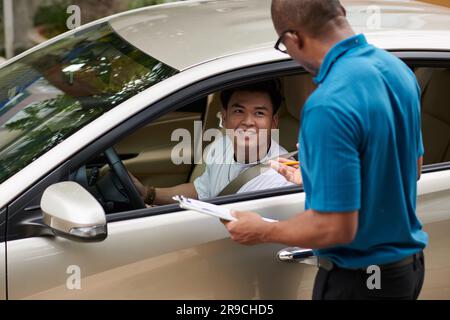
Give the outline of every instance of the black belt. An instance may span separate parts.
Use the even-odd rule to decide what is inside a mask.
[[[376,266],[380,267],[380,270],[385,270],[389,269],[403,266],[411,264],[424,255],[420,252],[405,258],[396,262],[386,264],[378,265]],[[338,266],[330,260],[325,258],[319,257],[318,258],[318,267],[323,269],[327,271],[330,271],[334,269],[346,270],[361,271],[366,271],[368,267],[364,268],[343,268]]]

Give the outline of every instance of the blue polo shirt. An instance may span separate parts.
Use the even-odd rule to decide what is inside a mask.
[[[351,268],[394,262],[420,251],[427,245],[428,238],[415,214],[418,170],[417,161],[424,154],[420,123],[420,89],[413,72],[402,61],[385,51],[368,44],[364,35],[356,35],[335,45],[326,56],[315,80],[318,87],[305,104],[303,111],[299,141],[300,145],[299,154],[306,198],[306,209],[310,208],[322,213],[359,211],[358,226],[356,237],[352,243],[315,251],[315,255],[329,258],[339,266]]]

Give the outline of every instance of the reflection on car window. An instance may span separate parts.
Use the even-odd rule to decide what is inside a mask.
[[[119,104],[141,91],[171,76],[177,71],[140,51],[116,35],[107,22],[77,33],[30,54],[0,70],[0,183],[1,183],[67,137]]]

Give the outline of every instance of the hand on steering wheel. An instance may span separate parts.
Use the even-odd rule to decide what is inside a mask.
[[[104,153],[109,166],[111,170],[116,176],[119,180],[123,187],[133,209],[139,209],[146,208],[146,206],[140,194],[140,193],[129,174],[126,168],[114,149],[113,147],[107,149]]]

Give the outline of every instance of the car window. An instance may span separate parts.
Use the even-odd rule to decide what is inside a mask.
[[[450,92],[448,89],[450,86],[450,69],[442,68],[416,68],[415,73],[422,91],[421,102],[421,115],[423,142],[425,151],[424,156],[424,164],[427,165],[441,163],[450,161]]]
[[[141,91],[175,74],[177,71],[138,50],[118,36],[107,23],[102,23],[63,38],[48,46],[31,53],[16,61],[0,69],[0,184],[14,174],[64,139],[101,115]]]
[[[225,195],[250,193],[293,186],[294,185],[276,172],[265,167],[248,178],[241,179],[241,183],[234,189],[225,189],[245,171],[252,168],[268,159],[276,158],[297,150],[297,139],[300,122],[301,108],[308,97],[315,89],[311,76],[304,74],[280,78],[280,92],[283,99],[277,115],[279,127],[272,127],[272,116],[264,115],[270,120],[257,124],[257,129],[270,128],[270,142],[264,145],[266,152],[259,161],[248,163],[237,161],[239,152],[234,146],[227,129],[233,132],[240,130],[242,126],[222,118],[223,106],[222,92],[218,91],[182,107],[173,112],[168,113],[136,130],[114,144],[114,148],[128,170],[145,188],[156,187],[159,196],[164,193],[165,197],[150,204],[159,206],[173,203],[172,196],[179,194],[190,196],[193,188],[197,196],[202,200],[209,200]],[[104,205],[107,213],[121,212],[130,210],[126,193],[109,168],[104,157],[99,154],[71,177],[83,185]],[[257,123],[266,111],[260,111],[257,107],[265,103],[271,103],[267,95],[262,97],[256,92],[242,92],[246,93],[236,101],[241,102]],[[228,118],[235,114],[240,117],[242,106],[235,109],[234,104],[226,112]],[[250,108],[253,102],[247,104],[246,99],[255,102],[255,110]]]
[[[202,131],[201,125],[207,104],[207,97],[197,100],[175,111],[168,113],[132,132],[115,144],[114,148],[129,172],[145,185],[164,188],[182,184],[188,181],[192,170],[191,160],[184,163],[173,163],[172,158],[172,153],[179,141],[176,137],[178,131],[185,135],[193,138],[198,135],[193,131]],[[126,192],[114,173],[110,171],[106,158],[103,154],[97,154],[83,166],[71,174],[71,180],[76,181],[92,194],[104,207],[107,213],[121,212],[130,210],[129,200]],[[192,155],[194,148],[193,143],[188,145],[186,152]]]

